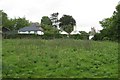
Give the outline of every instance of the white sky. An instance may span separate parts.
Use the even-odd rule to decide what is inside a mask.
[[[78,30],[83,31],[87,31],[87,32],[92,28],[90,27],[95,27],[96,31],[97,30],[103,29],[102,28],[98,22],[105,18],[111,17],[113,13],[114,10],[115,12],[115,8],[119,1],[120,0],[0,0],[0,10],[2,10],[8,14],[8,17],[12,18],[19,17],[24,17],[25,15],[26,19],[27,19],[34,22],[38,22],[40,23],[42,16],[50,16],[50,14],[57,12],[59,13],[59,18],[62,17],[63,14],[72,15],[75,20],[76,20],[77,28]]]

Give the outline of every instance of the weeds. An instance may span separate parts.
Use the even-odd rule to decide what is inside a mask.
[[[57,78],[63,77],[64,78],[68,77],[75,78],[85,78],[83,77],[90,78],[106,78],[104,77],[112,78],[116,78],[118,75],[118,50],[118,44],[113,42],[107,42],[109,41],[104,42],[88,41],[87,41],[68,39],[47,40],[43,40],[33,39],[34,40],[28,39],[4,39],[3,42],[2,47],[3,45],[2,57],[3,65],[2,63],[3,77],[6,78],[30,78],[28,77],[35,78],[48,78],[52,77]]]

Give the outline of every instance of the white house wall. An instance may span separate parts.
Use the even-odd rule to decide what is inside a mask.
[[[29,34],[29,32],[27,30],[26,32],[22,32],[18,31],[19,34]]]
[[[69,34],[73,35],[76,34],[80,34],[79,31],[73,31]]]
[[[29,35],[30,34],[35,34],[35,31],[30,31]]]
[[[41,31],[37,31],[37,34],[39,35],[43,35],[45,34]]]
[[[18,34],[34,34],[43,35],[45,34],[41,31],[36,31],[38,32],[33,31],[27,32],[29,31],[21,32],[23,31],[18,31]]]
[[[91,35],[93,36],[89,36],[89,40],[90,40],[95,36]]]

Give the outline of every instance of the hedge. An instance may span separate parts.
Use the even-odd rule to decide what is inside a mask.
[[[46,34],[42,35],[30,34],[9,34],[3,33],[2,36],[3,39],[23,39],[21,38],[25,39],[23,38],[28,39],[53,39],[66,38],[77,39],[81,39],[88,40],[89,38],[89,36],[87,35],[82,35],[78,34],[74,35],[70,35],[68,38],[68,35],[62,34]]]

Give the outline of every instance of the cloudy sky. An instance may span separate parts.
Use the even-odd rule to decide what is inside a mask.
[[[87,31],[87,32],[92,28],[90,27],[95,27],[97,31],[98,30],[102,29],[102,28],[99,23],[102,19],[112,16],[114,10],[115,12],[115,6],[118,4],[119,0],[0,0],[0,10],[2,10],[8,14],[8,17],[12,18],[19,17],[24,17],[25,15],[26,19],[27,19],[34,22],[40,22],[42,16],[50,16],[51,13],[59,12],[59,18],[62,17],[63,14],[72,15],[75,20],[76,20],[77,24],[77,30],[83,31]]]

